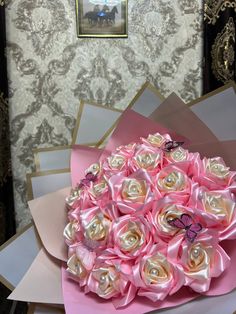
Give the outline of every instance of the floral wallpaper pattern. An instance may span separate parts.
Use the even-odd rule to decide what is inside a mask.
[[[27,207],[26,194],[26,173],[34,170],[32,148],[69,144],[77,113],[80,99],[86,99],[111,107],[124,109],[134,96],[143,83],[148,80],[160,90],[165,97],[174,90],[184,100],[188,102],[200,96],[201,92],[202,9],[200,0],[128,0],[128,39],[78,39],[76,35],[75,0],[6,0],[8,72],[9,77],[11,134],[15,200],[17,225],[19,229],[30,221],[30,215]]]

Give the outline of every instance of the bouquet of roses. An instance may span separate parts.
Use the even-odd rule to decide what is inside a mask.
[[[40,279],[53,274],[50,289],[45,287],[50,295],[44,302],[65,304],[66,313],[93,312],[95,307],[97,313],[122,313],[142,313],[185,303],[201,295],[214,296],[228,293],[236,287],[236,273],[233,268],[236,258],[235,240],[236,236],[236,216],[235,211],[236,173],[230,169],[236,169],[235,140],[221,140],[184,104],[174,95],[170,96],[147,118],[129,109],[122,114],[111,136],[103,149],[79,145],[73,146],[70,165],[71,169],[72,189],[69,195],[69,189],[57,191],[29,202],[32,215],[43,244],[42,250],[26,276],[12,294],[11,299],[26,300],[26,294],[32,294],[31,301],[38,300],[34,295],[46,295],[39,285]],[[34,283],[35,294],[29,288]],[[58,285],[62,285],[62,292],[58,290]],[[61,260],[61,270],[57,265]],[[36,275],[40,271],[41,276]]]
[[[67,269],[85,292],[91,291],[105,299],[111,299],[116,307],[124,306],[133,300],[136,295],[147,297],[153,301],[164,300],[167,296],[175,293],[185,285],[199,293],[204,293],[209,290],[212,278],[220,276],[230,264],[230,259],[221,245],[222,240],[235,239],[236,231],[235,198],[236,185],[235,178],[236,172],[230,171],[221,158],[201,158],[199,153],[192,153],[182,147],[183,142],[174,141],[168,134],[155,133],[134,143],[118,147],[109,157],[101,158],[100,162],[92,165],[85,171],[85,176],[67,199],[67,203],[69,222],[64,231],[69,254]]]

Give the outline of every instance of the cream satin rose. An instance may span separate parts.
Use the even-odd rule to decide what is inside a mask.
[[[234,171],[230,171],[230,168],[226,166],[222,158],[218,157],[216,158],[204,158],[202,162],[202,167],[200,176],[194,179],[202,185],[206,186],[208,189],[212,190],[216,190],[228,187],[232,184],[234,184],[235,186],[236,172]]]
[[[65,238],[67,244],[70,245],[74,243],[75,242],[79,241],[81,239],[80,234],[80,225],[78,221],[77,220],[73,220],[67,224],[64,230],[63,235]]]
[[[153,134],[149,134],[147,138],[141,138],[142,142],[149,146],[152,146],[156,148],[162,148],[166,141],[167,142],[171,140],[171,137],[167,134],[161,135],[160,133],[157,133]]]
[[[164,166],[177,163],[178,167],[182,167],[180,165],[184,163],[188,164],[188,170],[187,172],[188,176],[198,176],[200,173],[202,164],[201,161],[199,153],[191,153],[187,150],[180,146],[170,151],[165,153],[164,164]]]
[[[95,266],[91,273],[90,277],[88,281],[88,287],[90,291],[94,292],[104,299],[108,299],[115,296],[120,293],[119,289],[120,279],[119,273],[116,270],[114,266],[105,265],[103,266],[97,267]]]
[[[178,265],[175,265],[168,261],[163,251],[162,254],[160,249],[157,244],[157,246],[153,246],[151,250],[144,256],[140,260],[133,268],[133,272],[134,282],[138,288],[139,286],[138,295],[145,296],[155,302],[159,300],[163,300],[167,295],[171,295],[178,291],[185,281],[182,267]]]
[[[122,273],[122,269],[128,269],[131,267],[128,265],[123,265],[124,263],[120,260],[110,258],[112,260],[103,262],[99,261],[94,266],[88,278],[87,285],[85,288],[85,292],[94,292],[100,297],[104,299],[108,299],[113,298],[113,304],[117,307],[125,306],[125,305],[133,300],[136,294],[136,288],[128,279],[127,274]]]
[[[85,286],[87,283],[87,278],[93,267],[96,256],[96,253],[89,250],[80,241],[76,244],[70,245],[68,254],[69,258],[67,262],[67,270],[74,278],[75,276],[78,282],[79,280],[80,286]]]
[[[103,165],[103,169],[106,174],[106,177],[109,177],[117,173],[123,173],[124,175],[128,175],[128,171],[127,164],[128,157],[126,155],[122,150],[119,154],[113,154],[104,161]]]
[[[170,221],[176,219],[176,218],[180,218],[183,213],[188,213],[188,209],[180,204],[176,204],[171,201],[167,198],[164,198],[164,199],[155,203],[152,210],[147,215],[148,219],[150,222],[153,227],[154,225],[153,231],[153,235],[157,240],[157,242],[160,237],[165,241],[167,241],[171,238],[178,233],[183,231],[173,227],[170,223]]]
[[[181,237],[182,236],[177,236],[169,242],[168,251],[168,257],[172,260],[179,264],[183,266],[185,277],[185,285],[187,285],[197,292],[202,293],[208,291],[210,285],[211,279],[215,277],[219,277],[229,265],[230,259],[228,255],[218,243],[217,233],[212,233],[212,235],[206,230],[200,234],[195,242],[191,244]]]
[[[117,220],[112,227],[113,243],[113,247],[110,251],[125,260],[134,258],[141,254],[144,254],[148,250],[152,243],[152,238],[151,234],[149,230],[150,228],[149,224],[147,220],[143,218],[136,218],[129,215],[125,215]]]
[[[219,239],[223,240],[228,239],[236,239],[236,222],[235,224],[236,206],[235,199],[232,194],[230,190],[225,189],[225,190],[210,191],[205,188],[197,188],[193,193],[190,200],[190,206],[197,208],[201,210],[201,215],[205,224],[209,228],[213,228],[219,232]]]
[[[163,152],[161,149],[156,149],[152,147],[145,145],[140,145],[136,150],[133,157],[130,159],[128,164],[131,171],[132,172],[134,172],[139,169],[143,169],[153,174],[157,173],[161,167],[162,164]]]
[[[81,226],[81,230],[83,233],[83,243],[89,248],[95,250],[99,249],[107,244],[109,240],[110,229],[112,221],[111,222],[111,217],[109,217],[107,213],[103,212],[99,207],[93,207],[95,208],[86,209],[82,211],[81,210],[80,216]]]
[[[194,184],[183,170],[178,167],[174,165],[170,165],[164,168],[159,172],[154,180],[154,182],[157,198],[160,198],[159,193],[160,193],[162,197],[167,196],[167,195],[175,199],[179,203],[183,202],[187,202],[191,193]]]
[[[112,194],[112,198],[114,202],[116,202],[117,206],[122,214],[129,214],[137,212],[143,212],[148,209],[152,200],[152,194],[150,189],[150,185],[151,181],[147,174],[140,170],[139,171],[137,176],[132,176],[126,177],[117,175],[110,178],[109,182],[109,186]]]

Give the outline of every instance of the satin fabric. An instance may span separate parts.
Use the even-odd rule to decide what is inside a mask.
[[[106,169],[114,174],[113,170],[117,168],[117,174],[107,181],[114,200],[118,208],[123,214],[146,213],[150,207],[153,192],[157,186],[156,199],[166,197],[166,204],[171,205],[174,201],[180,204],[183,213],[190,213],[201,221],[201,213],[184,206],[189,201],[192,194],[197,188],[199,179],[213,180],[214,174],[206,166],[207,160],[201,161],[198,154],[185,153],[184,149],[180,150],[180,160],[171,154],[163,159],[162,154],[150,155],[158,152],[152,148],[152,143],[148,143],[143,139],[144,144],[137,153],[134,144],[127,147],[119,146],[105,164]],[[201,244],[207,243],[204,249],[205,259],[201,270],[196,269],[194,273],[193,269],[184,270],[185,278],[178,267],[184,267],[188,264],[188,248],[185,244],[184,232],[179,234],[167,249],[170,259],[178,261],[177,267],[166,260],[162,269],[169,269],[169,279],[159,287],[160,293],[149,288],[144,282],[143,274],[144,260],[137,264],[125,276],[131,280],[124,299],[124,285],[120,283],[116,287],[116,280],[111,279],[110,271],[114,269],[107,266],[107,258],[111,263],[115,256],[119,256],[126,261],[146,250],[149,255],[153,241],[149,241],[149,228],[145,231],[136,220],[132,221],[133,217],[118,220],[113,229],[114,239],[120,240],[115,244],[115,249],[106,250],[104,257],[99,257],[103,261],[102,268],[88,275],[88,287],[87,292],[92,291],[97,293],[104,298],[118,297],[112,300],[115,306],[125,306],[131,301],[139,287],[138,295],[145,296],[154,301],[158,299],[162,300],[169,294],[175,293],[182,285],[187,284],[202,294],[208,289],[212,277],[218,276],[228,267],[230,259],[223,249],[212,242],[212,238],[202,239]],[[123,127],[121,128],[122,123],[127,125],[127,117],[137,121],[141,119],[138,115],[128,111],[118,125],[100,158],[102,162],[119,143],[124,144]],[[140,162],[136,157],[142,154],[146,154],[156,167],[160,164],[163,169],[156,177],[153,172],[155,180],[151,179],[144,168],[139,170]],[[134,237],[138,234],[138,244],[134,252],[127,250],[128,246],[121,243],[123,238],[127,241],[128,232],[125,228],[128,223],[133,225],[134,233],[129,235]],[[103,268],[105,282],[101,285],[105,288],[105,294],[102,295],[99,282],[100,274]],[[172,175],[175,180],[173,187],[165,186],[165,179]],[[134,139],[138,136],[130,126],[131,131],[126,137],[125,141],[128,141],[127,137]],[[140,194],[133,194],[129,191],[130,186],[140,188]],[[137,170],[136,174],[128,176],[127,167]],[[224,187],[231,183],[232,173],[228,181],[224,181]],[[88,198],[90,186],[86,195],[82,196],[83,201]],[[183,258],[179,262],[179,251],[183,252]],[[188,180],[188,174],[194,177],[194,181]],[[159,219],[156,217],[150,217],[150,222]],[[214,259],[211,254],[213,246],[215,250]],[[169,191],[173,192],[169,198]],[[147,235],[144,239],[141,234]],[[158,131],[163,130],[159,126]],[[169,166],[173,161],[177,162]],[[157,132],[157,127],[153,126]],[[154,234],[150,234],[151,239]]]

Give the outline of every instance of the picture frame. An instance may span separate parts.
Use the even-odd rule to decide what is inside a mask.
[[[76,8],[77,30],[77,35],[79,38],[83,37],[100,38],[123,38],[128,37],[128,0],[76,0]]]

